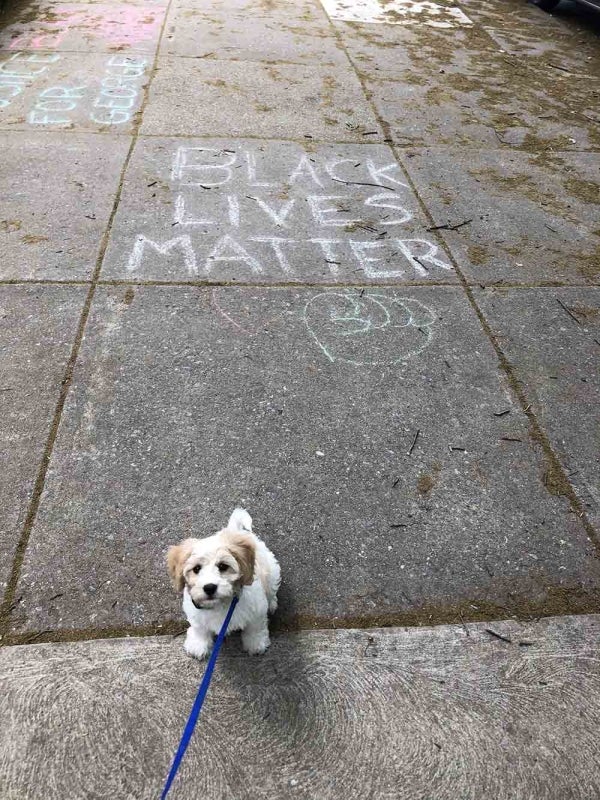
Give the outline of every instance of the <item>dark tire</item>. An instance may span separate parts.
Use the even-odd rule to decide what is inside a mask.
[[[555,9],[558,4],[559,4],[560,0],[534,0],[534,5],[543,10],[549,12]]]

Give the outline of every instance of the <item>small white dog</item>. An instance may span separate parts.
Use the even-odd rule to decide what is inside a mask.
[[[241,630],[243,647],[250,654],[262,654],[269,646],[268,615],[277,609],[277,593],[280,583],[280,565],[266,546],[252,531],[252,520],[247,511],[238,508],[233,512],[225,529],[204,539],[190,538],[168,549],[167,560],[168,571],[176,591],[183,592],[183,609],[190,624],[184,646],[187,653],[199,659],[206,657],[211,650],[214,634],[219,632],[233,596],[238,595],[239,600],[232,617],[228,631]]]

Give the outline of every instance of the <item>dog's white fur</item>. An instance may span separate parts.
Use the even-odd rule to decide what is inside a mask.
[[[167,556],[168,570],[175,588],[183,593],[183,609],[189,623],[184,647],[188,654],[199,659],[205,658],[212,648],[213,636],[220,630],[234,593],[239,599],[227,631],[242,630],[242,646],[250,654],[262,653],[269,647],[268,615],[277,609],[277,593],[280,583],[280,565],[266,546],[252,531],[252,519],[246,510],[238,508],[232,514],[226,528],[204,539],[187,539],[169,549]],[[209,594],[204,590],[209,585]]]

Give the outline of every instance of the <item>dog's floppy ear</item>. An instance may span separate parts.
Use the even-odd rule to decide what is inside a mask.
[[[255,561],[255,557],[256,553],[254,540],[247,534],[228,531],[225,537],[225,545],[238,564],[240,569],[242,585],[251,585],[254,579]]]
[[[227,527],[231,530],[250,533],[252,532],[252,519],[249,513],[245,510],[240,508],[236,508],[231,515]]]
[[[176,591],[180,592],[183,590],[185,583],[183,575],[183,568],[185,563],[191,554],[193,546],[193,539],[186,539],[179,544],[170,547],[167,553],[167,569],[173,585]]]

